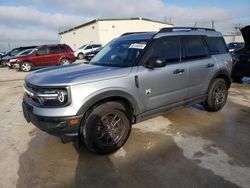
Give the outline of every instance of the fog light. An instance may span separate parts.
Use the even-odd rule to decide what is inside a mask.
[[[70,125],[75,125],[79,124],[79,119],[72,119],[68,121]]]

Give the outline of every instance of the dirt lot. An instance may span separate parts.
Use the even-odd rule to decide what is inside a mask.
[[[76,148],[73,143],[62,144],[60,140],[41,131],[25,121],[22,114],[21,105],[23,90],[23,79],[26,73],[0,68],[0,97],[1,103],[0,116],[1,120],[0,133],[0,187],[55,187],[59,188],[64,187],[154,187],[209,187],[213,188],[250,187],[250,83],[238,84],[232,84],[227,104],[220,112],[212,113],[204,111],[197,105],[160,116],[133,126],[132,134],[123,148],[111,155],[100,156],[90,153],[83,148]]]

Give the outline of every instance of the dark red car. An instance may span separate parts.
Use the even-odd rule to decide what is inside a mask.
[[[22,71],[27,72],[36,67],[43,67],[57,65],[63,65],[72,63],[76,60],[73,51],[68,45],[64,44],[58,44],[54,45],[45,45],[37,47],[32,53],[26,56],[18,57],[17,58],[12,60],[11,63],[14,68],[17,68]]]

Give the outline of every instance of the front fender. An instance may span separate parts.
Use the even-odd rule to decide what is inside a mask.
[[[118,97],[123,99],[130,103],[130,104],[134,111],[134,115],[135,115],[139,114],[140,110],[138,101],[130,94],[124,91],[120,90],[110,90],[108,91],[104,91],[96,93],[88,97],[87,102],[84,103],[78,111],[77,115],[81,115],[86,113],[88,109],[89,109],[94,105],[99,102],[104,100],[110,98]]]

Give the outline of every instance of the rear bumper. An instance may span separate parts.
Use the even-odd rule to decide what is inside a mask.
[[[77,136],[78,134],[79,129],[80,125],[80,121],[82,117],[82,116],[61,117],[46,117],[35,115],[33,112],[33,107],[28,104],[24,101],[23,100],[22,106],[23,110],[23,114],[27,122],[30,122],[43,131],[55,136]],[[79,123],[72,125],[68,122],[71,120],[75,119],[79,119]]]

